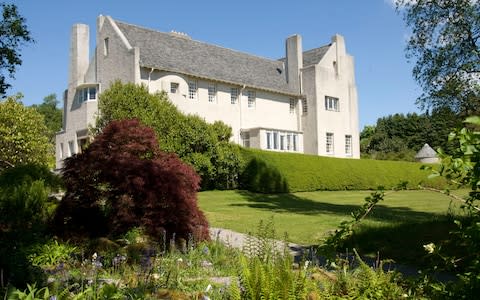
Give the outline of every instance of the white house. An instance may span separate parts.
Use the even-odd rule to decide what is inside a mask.
[[[64,96],[64,111],[63,130],[56,136],[56,166],[60,169],[64,158],[80,151],[87,140],[88,126],[94,123],[95,116],[98,112],[98,95],[115,80],[146,85],[151,92],[162,90],[167,92],[170,100],[184,113],[200,115],[209,123],[219,119],[233,128],[233,141],[248,147],[274,151],[294,152],[345,158],[359,158],[359,140],[358,109],[353,57],[346,53],[344,38],[339,35],[332,36],[331,44],[303,52],[301,36],[294,35],[286,39],[286,57],[275,60],[260,57],[193,40],[185,34],[174,32],[166,33],[129,24],[115,20],[108,16],[99,16],[97,20],[96,52],[90,58],[89,49],[89,29],[86,24],[75,24],[72,29],[70,56],[69,84]]]

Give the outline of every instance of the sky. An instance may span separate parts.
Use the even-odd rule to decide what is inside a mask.
[[[226,0],[186,0],[182,1],[138,0],[134,1],[116,0],[88,0],[76,1],[54,0],[19,0],[14,1],[27,24],[36,43],[21,48],[22,65],[18,67],[14,79],[9,81],[13,87],[6,92],[10,95],[20,92],[24,95],[23,101],[24,105],[40,104],[46,96],[55,93],[60,101],[67,86],[69,60],[70,32],[73,24],[82,23],[90,26],[90,47],[93,54],[96,21],[97,15],[109,15],[117,20],[165,32],[176,31],[187,33],[193,39],[271,59],[277,59],[285,56],[285,39],[294,34],[302,35],[303,51],[329,44],[333,35],[338,34],[344,36],[348,53],[354,56],[356,80],[359,102],[360,130],[366,125],[374,125],[378,118],[397,113],[419,112],[414,100],[421,94],[421,90],[412,77],[413,64],[407,61],[404,50],[409,32],[401,16],[397,14],[390,0],[271,0],[267,1],[255,0],[230,1]]]

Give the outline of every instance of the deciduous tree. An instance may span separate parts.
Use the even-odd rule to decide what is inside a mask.
[[[22,64],[20,49],[22,46],[34,41],[31,37],[30,32],[26,24],[26,19],[20,15],[16,5],[12,4],[0,3],[2,11],[2,17],[0,21],[0,96],[4,96],[6,94],[6,90],[11,86],[7,81],[6,75],[13,78],[16,70],[16,67]]]
[[[50,146],[48,136],[48,130],[44,124],[44,120],[42,115],[32,108],[25,107],[20,100],[22,96],[18,95],[0,102],[0,168],[5,167],[31,163],[46,165],[51,158],[49,155]]]
[[[408,41],[407,49],[407,57],[415,61],[413,72],[414,77],[423,89],[424,93],[418,98],[417,103],[423,108],[433,108],[448,107],[461,114],[468,115],[480,112],[480,1],[474,0],[397,0],[397,10],[402,13],[407,25],[412,31]]]
[[[181,162],[175,154],[170,154],[160,151],[155,133],[151,128],[141,125],[138,120],[111,121],[94,140],[85,151],[65,160],[65,166],[62,172],[67,191],[56,212],[56,228],[65,234],[111,235],[124,234],[131,228],[141,226],[154,238],[160,239],[165,231],[169,237],[174,236],[187,239],[191,234],[198,240],[208,239],[208,224],[205,217],[198,207],[196,196],[200,180],[193,168]]]

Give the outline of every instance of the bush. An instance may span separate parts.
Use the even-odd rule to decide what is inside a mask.
[[[191,167],[181,162],[176,155],[159,151],[158,142],[152,129],[141,125],[137,120],[112,121],[84,152],[67,159],[62,174],[64,178],[67,191],[56,212],[55,225],[60,234],[79,236],[123,235],[135,227],[143,227],[152,238],[159,240],[166,233],[169,238],[174,235],[178,238],[188,239],[190,235],[199,240],[208,239],[208,224],[205,217],[198,207],[196,196],[199,185],[200,178]]]
[[[236,188],[239,170],[241,166],[240,155],[237,149],[230,141],[232,134],[231,128],[219,120],[212,124],[207,123],[203,118],[195,115],[186,115],[180,112],[168,98],[167,93],[150,94],[146,86],[136,85],[132,83],[124,84],[118,81],[100,95],[99,108],[103,114],[98,118],[96,131],[100,132],[111,120],[122,120],[136,118],[155,131],[160,147],[164,151],[177,154],[182,161],[192,166],[202,178],[201,189],[215,189]]]
[[[247,164],[241,176],[241,187],[254,192],[275,193],[323,190],[373,190],[382,185],[385,189],[395,188],[400,182],[408,182],[407,188],[417,188],[418,184],[437,187],[443,186],[445,181],[440,179],[427,180],[428,172],[420,169],[422,164],[410,162],[344,159],[301,154],[271,152],[251,149],[242,149],[242,154]]]
[[[31,266],[27,257],[29,249],[35,244],[42,241],[45,237],[47,225],[54,207],[56,203],[49,200],[48,196],[52,189],[57,189],[60,185],[60,180],[45,167],[36,165],[25,165],[8,169],[0,174],[0,267],[3,274],[3,282],[11,283],[17,286],[23,286],[27,282],[41,279],[37,276],[39,270]]]

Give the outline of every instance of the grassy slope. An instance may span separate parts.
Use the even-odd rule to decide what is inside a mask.
[[[247,233],[256,231],[259,220],[267,220],[273,216],[278,238],[282,238],[286,231],[290,241],[306,245],[319,244],[321,239],[328,231],[333,230],[344,220],[350,220],[350,213],[364,203],[364,198],[371,193],[367,191],[341,191],[305,192],[289,194],[257,194],[244,191],[210,191],[199,193],[199,205],[206,214],[211,226],[225,228]],[[432,242],[436,243],[447,238],[449,233],[454,227],[451,219],[446,216],[448,212],[459,213],[459,203],[452,203],[448,197],[434,192],[418,190],[388,192],[385,198],[363,222],[358,231],[346,245],[348,249],[356,248],[362,255],[373,256],[379,254],[382,259],[389,258],[401,263],[413,264],[419,266],[424,264],[425,252],[423,245]],[[466,195],[465,191],[456,191],[462,195]]]
[[[286,191],[291,192],[325,190],[363,190],[376,189],[379,185],[389,189],[404,181],[408,182],[409,188],[417,188],[419,183],[437,187],[442,187],[444,183],[441,179],[427,180],[427,176],[432,172],[419,169],[423,165],[419,163],[396,161],[386,161],[362,159],[346,159],[291,153],[282,153],[249,149],[242,149],[242,153],[249,165],[242,179],[245,187],[249,190],[269,193]],[[256,165],[252,167],[252,161],[256,161]],[[283,185],[287,188],[282,189]]]

